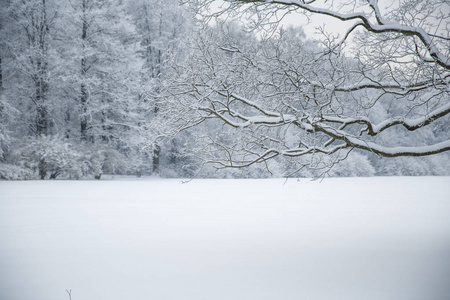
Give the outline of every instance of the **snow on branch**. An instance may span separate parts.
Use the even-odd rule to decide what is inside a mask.
[[[376,2],[372,0],[368,1],[370,6],[374,12],[377,23],[371,22],[370,15],[363,12],[344,13],[326,8],[318,7],[311,5],[316,1],[286,0],[236,0],[233,2],[256,3],[261,3],[265,5],[271,4],[275,4],[287,6],[293,6],[302,10],[315,14],[325,15],[343,21],[358,20],[348,31],[345,36],[347,38],[348,36],[356,27],[361,26],[367,30],[374,33],[399,33],[405,36],[416,36],[423,44],[426,47],[429,54],[434,60],[439,65],[447,70],[450,70],[450,58],[439,51],[439,50],[433,42],[433,36],[427,33],[423,28],[408,26],[397,23],[384,20]]]
[[[423,127],[429,124],[435,120],[447,115],[450,113],[450,102],[432,111],[421,117],[413,119],[409,119],[401,116],[390,118],[380,123],[375,125],[366,117],[353,118],[349,117],[323,116],[323,121],[333,123],[338,123],[346,126],[354,124],[362,124],[368,127],[362,131],[367,131],[370,136],[374,136],[393,126],[400,125],[410,131],[413,131]]]

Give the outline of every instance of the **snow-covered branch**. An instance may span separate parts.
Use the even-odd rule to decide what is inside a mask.
[[[377,124],[373,124],[367,117],[350,118],[350,117],[323,116],[323,121],[333,123],[338,123],[346,126],[354,124],[360,124],[368,126],[365,130],[370,136],[374,136],[393,126],[400,125],[410,131],[413,131],[423,127],[429,124],[435,120],[445,116],[450,113],[450,102],[430,112],[423,116],[414,119],[406,118],[403,116],[399,116],[387,119]]]
[[[232,2],[257,3],[268,5],[279,5],[298,8],[299,9],[314,14],[324,15],[343,21],[357,20],[350,28],[345,35],[346,38],[356,27],[360,26],[373,33],[398,33],[404,36],[414,36],[418,38],[426,48],[429,54],[436,63],[447,70],[450,70],[450,58],[439,50],[433,41],[433,35],[427,32],[421,27],[408,26],[392,21],[386,21],[383,17],[379,9],[376,1],[372,0],[367,1],[375,16],[376,22],[371,21],[371,15],[365,12],[342,13],[337,10],[334,10],[312,5],[317,1],[291,0],[232,0]]]

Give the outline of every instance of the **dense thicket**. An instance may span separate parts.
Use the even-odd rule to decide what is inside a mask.
[[[408,157],[384,159],[371,152],[345,151],[334,156],[315,153],[307,158],[286,155],[241,169],[222,169],[219,161],[237,154],[247,157],[263,148],[281,145],[288,148],[317,142],[309,134],[290,126],[282,128],[276,126],[260,127],[256,118],[250,127],[223,126],[223,110],[232,106],[243,115],[227,110],[234,119],[245,121],[245,114],[262,107],[285,114],[297,111],[313,113],[321,106],[342,104],[338,111],[352,111],[361,106],[356,93],[345,101],[316,84],[336,86],[336,77],[342,85],[355,80],[344,71],[359,67],[353,58],[332,55],[317,57],[323,46],[307,39],[300,28],[277,29],[269,35],[247,31],[236,21],[201,22],[187,7],[179,5],[178,0],[66,0],[0,0],[0,29],[0,179],[99,178],[104,174],[158,175],[168,177],[208,176],[212,177],[318,176],[325,173],[332,176],[415,175],[450,175],[450,159],[447,153],[417,158]],[[448,117],[411,135],[407,130],[394,128],[376,141],[388,145],[393,141],[417,145],[439,143],[449,132]],[[393,94],[385,93],[378,100],[369,111],[356,112],[377,122],[406,108]],[[448,98],[448,91],[443,91],[441,102]]]

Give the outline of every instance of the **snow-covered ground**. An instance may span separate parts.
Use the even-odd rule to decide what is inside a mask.
[[[0,182],[0,300],[69,300],[68,290],[72,290],[72,300],[240,300],[294,300],[343,299],[441,300],[450,299],[450,178],[446,177],[327,179],[321,182],[306,180],[197,180],[184,184],[179,180],[148,179],[132,180]]]

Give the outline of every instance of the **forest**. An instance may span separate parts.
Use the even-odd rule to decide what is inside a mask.
[[[231,178],[450,175],[450,7],[446,0],[403,0],[386,8],[375,0],[345,2],[335,6],[324,1],[248,1],[106,0],[0,0],[0,180],[100,178],[104,174],[193,178]],[[326,26],[317,26],[315,35],[307,34],[304,27],[284,21],[285,16],[308,20],[313,14],[345,21],[346,30],[340,35],[328,31]]]

